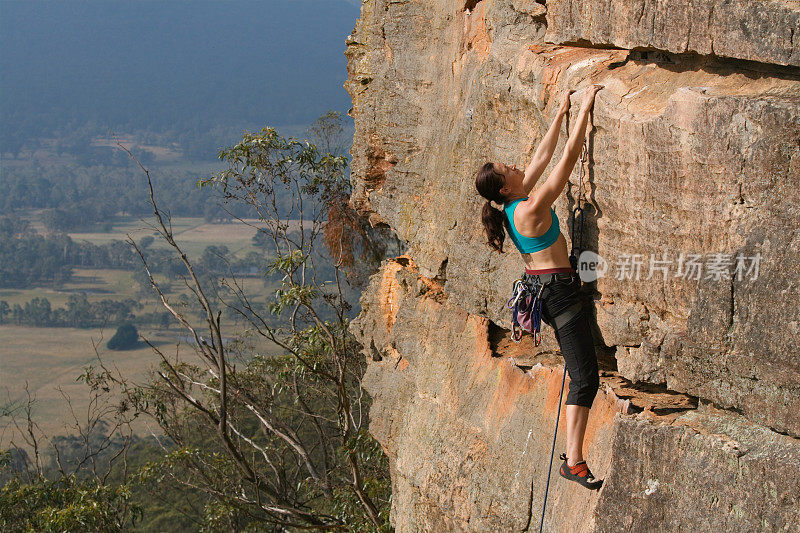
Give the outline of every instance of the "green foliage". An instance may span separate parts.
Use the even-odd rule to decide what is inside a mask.
[[[61,464],[68,470],[84,464],[72,474],[61,474],[57,467],[54,453],[47,454],[42,477],[23,476],[25,468],[20,460],[12,460],[14,456],[27,456],[21,449],[2,450],[0,457],[0,485],[6,484],[0,494],[0,531],[57,531],[167,531],[177,533],[197,532],[200,519],[193,510],[195,506],[202,507],[206,497],[201,492],[182,487],[168,476],[158,476],[157,482],[147,482],[135,473],[147,465],[157,464],[165,454],[161,445],[172,448],[168,437],[160,436],[160,445],[153,437],[141,438],[134,436],[123,462],[119,456],[120,448],[126,441],[124,436],[111,437],[108,426],[99,431],[92,431],[90,448],[95,451],[92,468],[86,461],[85,443],[78,436],[59,436],[52,439],[51,444],[58,447]],[[93,468],[108,475],[94,476]],[[122,526],[116,527],[114,515]]]
[[[370,401],[359,384],[366,366],[354,337],[348,332],[349,291],[336,263],[314,239],[322,235],[333,205],[342,205],[350,183],[344,176],[347,160],[330,152],[322,153],[310,142],[281,138],[269,127],[259,133],[245,135],[242,142],[219,155],[231,167],[199,185],[213,184],[232,202],[256,208],[274,257],[263,263],[265,275],[280,279],[280,286],[268,306],[273,315],[263,315],[265,301],[253,306],[235,284],[218,281],[213,274],[236,270],[224,246],[209,248],[193,265],[199,281],[189,287],[207,314],[204,325],[191,324],[204,338],[194,346],[199,357],[191,361],[162,359],[152,382],[141,386],[117,380],[107,368],[87,370],[82,377],[95,394],[108,394],[119,386],[125,397],[118,411],[152,416],[167,437],[162,453],[139,463],[129,483],[146,508],[163,514],[157,519],[144,518],[150,530],[172,530],[177,508],[186,513],[181,528],[190,523],[194,531],[282,531],[302,527],[332,527],[350,531],[389,531],[390,487],[387,458],[365,427]],[[251,320],[254,333],[285,347],[285,354],[267,357],[244,348],[246,342],[218,342],[231,334],[219,322],[220,312],[242,304],[241,315]],[[108,346],[135,340],[135,332],[120,328]],[[335,131],[338,116],[330,113],[317,131]],[[338,230],[350,228],[347,209],[339,208]],[[189,506],[152,506],[152,502],[173,502],[186,498]],[[221,364],[225,363],[225,391],[223,395]],[[162,248],[148,242],[148,254]],[[337,242],[349,232],[333,233]],[[162,237],[172,232],[161,226]],[[173,302],[181,312],[186,307]]]
[[[10,480],[0,490],[0,530],[7,531],[42,532],[87,531],[128,531],[142,516],[141,507],[131,502],[132,490],[128,485],[107,486],[95,481],[78,482],[73,475],[53,481],[41,477],[30,483],[25,483],[17,478]]]
[[[349,164],[346,156],[320,152],[315,145],[306,140],[299,140],[292,137],[284,138],[273,128],[267,127],[256,133],[245,132],[241,141],[232,147],[220,150],[218,158],[230,167],[198,182],[201,187],[212,185],[219,186],[224,198],[242,200],[242,204],[249,202],[241,195],[256,192],[277,201],[275,214],[279,219],[288,218],[292,215],[301,216],[296,203],[300,195],[307,195],[304,216],[305,220],[315,220],[320,213],[313,212],[315,196],[321,201],[319,207],[327,207],[325,202],[349,189],[349,180],[345,178],[344,171]],[[280,219],[278,228],[279,233],[289,231],[288,226],[280,226],[287,222]],[[288,194],[280,193],[283,188]]]
[[[48,299],[36,297],[22,305],[18,304],[10,305],[5,301],[0,301],[0,324],[10,324],[40,327],[68,327],[85,328],[117,325],[134,318],[132,309],[143,307],[137,301],[130,299],[119,301],[107,299],[97,302],[89,302],[85,293],[70,295],[66,306],[53,309]]]
[[[195,507],[201,512],[194,517],[198,524],[196,531],[219,531],[227,529],[230,524],[241,520],[242,507],[235,496],[246,490],[235,464],[224,452],[215,449],[202,434],[197,434],[194,444],[175,447],[160,457],[142,466],[131,479],[135,486],[146,487],[148,492],[161,498],[169,498],[169,493],[176,489],[173,479],[181,479],[183,483],[198,487],[203,486],[213,487],[216,498],[205,497],[201,492],[185,486],[179,488],[189,494]],[[202,472],[197,470],[197,465],[202,465]]]
[[[136,327],[129,323],[127,323],[120,326],[112,338],[107,342],[107,347],[112,350],[125,350],[137,347],[138,343],[138,333]]]
[[[362,467],[363,490],[374,502],[383,502],[383,506],[379,508],[379,515],[382,521],[382,526],[378,531],[382,533],[391,533],[392,529],[389,520],[389,503],[391,495],[391,484],[388,474],[388,460],[379,443],[369,433],[366,428],[362,427],[347,439],[338,450],[339,458],[342,464],[346,464],[346,457],[350,452],[357,457]],[[364,516],[362,506],[357,495],[351,488],[339,487],[332,500],[332,512],[348,525],[348,532],[359,533],[375,532],[375,525]]]
[[[42,220],[49,231],[95,231],[118,215],[149,216],[152,212],[148,200],[148,190],[139,173],[140,169],[120,149],[102,148],[110,153],[118,153],[125,158],[123,167],[90,164],[52,164],[20,166],[9,166],[3,169],[3,177],[0,181],[0,215],[18,214],[33,209],[42,209]],[[196,179],[195,173],[185,170],[169,170],[168,179],[159,180],[159,194],[170,206],[172,216],[202,217],[208,208],[217,208],[219,198],[209,190],[201,190],[194,186]]]

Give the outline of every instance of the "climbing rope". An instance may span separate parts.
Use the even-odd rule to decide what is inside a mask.
[[[547,497],[549,490],[549,486],[552,469],[552,462],[555,446],[558,426],[560,415],[560,408],[562,400],[566,373],[566,363],[562,379],[561,390],[559,398],[557,415],[554,434],[548,471],[547,481],[545,490],[545,494],[540,524],[539,532],[542,533],[546,507]]]
[[[572,211],[571,243],[572,243],[569,260],[573,269],[577,270],[578,260],[583,248],[583,230],[585,198],[584,183],[584,162],[587,158],[587,146],[586,139],[584,136],[579,161],[578,188],[574,207]],[[551,474],[559,420],[567,367],[565,362],[557,413],[554,435],[552,445],[540,524],[539,533],[542,533]],[[569,126],[567,117],[566,129],[567,133],[567,142],[569,139]]]

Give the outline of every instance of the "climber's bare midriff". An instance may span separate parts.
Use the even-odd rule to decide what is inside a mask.
[[[570,267],[567,245],[565,237],[560,233],[558,239],[550,246],[546,249],[531,253],[522,253],[521,255],[527,269],[542,269],[566,267]]]

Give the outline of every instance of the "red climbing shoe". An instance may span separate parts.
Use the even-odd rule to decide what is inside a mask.
[[[587,488],[592,489],[599,489],[602,484],[602,480],[596,480],[585,461],[581,461],[572,467],[568,466],[566,454],[562,453],[560,456],[563,462],[560,468],[560,475],[566,479],[577,482]]]

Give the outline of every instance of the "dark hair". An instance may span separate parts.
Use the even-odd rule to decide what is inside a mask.
[[[506,199],[499,191],[504,184],[504,176],[495,172],[493,163],[487,161],[477,173],[475,184],[479,194],[487,200],[482,209],[482,220],[489,245],[498,252],[503,252],[503,244],[505,237],[504,227],[508,222],[502,211],[490,205],[490,200],[500,204],[505,203]]]

